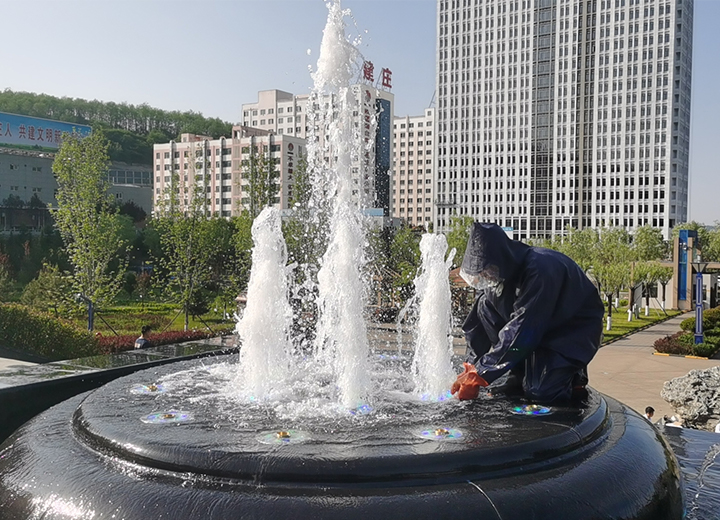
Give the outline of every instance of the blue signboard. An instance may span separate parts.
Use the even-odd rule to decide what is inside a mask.
[[[28,148],[53,149],[59,148],[63,132],[76,133],[84,137],[91,133],[91,127],[89,126],[19,115],[0,112],[0,146]]]

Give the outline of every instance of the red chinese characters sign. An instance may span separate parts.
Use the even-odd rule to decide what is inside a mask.
[[[368,60],[363,63],[363,70],[362,72],[364,80],[370,83],[374,83],[375,79],[374,72],[374,64]],[[382,68],[381,73],[380,82],[382,87],[389,90],[392,89],[392,71],[387,68]]]

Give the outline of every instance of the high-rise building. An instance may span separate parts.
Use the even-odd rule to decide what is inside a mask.
[[[438,163],[435,222],[440,230],[448,227],[452,215],[469,215],[478,220],[497,222],[520,239],[560,234],[568,227],[622,226],[630,230],[646,224],[660,228],[667,237],[673,225],[687,220],[689,131],[694,0],[439,0],[437,16]]]
[[[404,219],[408,224],[428,226],[432,221],[432,214],[434,194],[435,162],[433,155],[435,140],[435,108],[427,108],[422,116],[395,117],[393,128],[394,135],[393,148],[394,165],[393,172],[393,189],[392,200],[393,216]]]
[[[362,204],[368,207],[381,208],[385,216],[392,216],[390,175],[392,167],[392,124],[394,113],[394,95],[388,91],[376,89],[367,84],[357,84],[350,87],[357,109],[353,111],[354,124],[357,131],[358,145],[366,146],[364,153],[354,156],[353,173],[357,178],[357,195],[362,197]],[[298,95],[278,90],[268,90],[258,92],[258,102],[242,104],[242,125],[261,129],[273,134],[289,136],[306,139],[311,133],[308,111],[309,95]],[[329,164],[333,164],[332,147],[327,148],[323,146],[329,137],[323,129],[318,129],[314,131],[323,149],[328,150],[328,156],[323,159]],[[326,98],[319,102],[329,104],[330,98]],[[371,107],[371,113],[366,113],[366,107]],[[323,107],[317,106],[316,111]]]

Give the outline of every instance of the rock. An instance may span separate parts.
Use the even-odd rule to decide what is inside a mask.
[[[702,370],[692,370],[687,375],[665,382],[660,396],[667,401],[682,418],[684,425],[694,428],[713,430],[710,426],[720,420],[720,365],[711,368]]]

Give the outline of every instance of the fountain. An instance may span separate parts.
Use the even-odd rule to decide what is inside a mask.
[[[24,519],[157,518],[275,518],[290,515],[300,518],[441,518],[458,515],[481,518],[603,518],[681,519],[684,507],[678,467],[662,436],[645,420],[616,401],[591,391],[588,400],[580,405],[545,407],[484,392],[474,401],[459,401],[446,395],[454,374],[450,330],[447,244],[443,236],[424,235],[421,244],[423,267],[416,281],[418,314],[414,356],[396,355],[368,342],[365,323],[362,276],[364,236],[359,202],[352,192],[351,166],[357,153],[350,116],[354,104],[348,89],[357,52],[345,36],[343,19],[347,14],[337,1],[331,3],[315,80],[314,100],[329,93],[333,106],[313,120],[326,122],[336,164],[331,169],[316,156],[314,212],[329,221],[328,245],[317,280],[319,318],[313,354],[292,344],[286,260],[277,210],[265,209],[253,225],[254,251],[247,310],[237,328],[243,344],[239,355],[176,363],[135,373],[61,403],[24,425],[0,447],[0,517]]]

